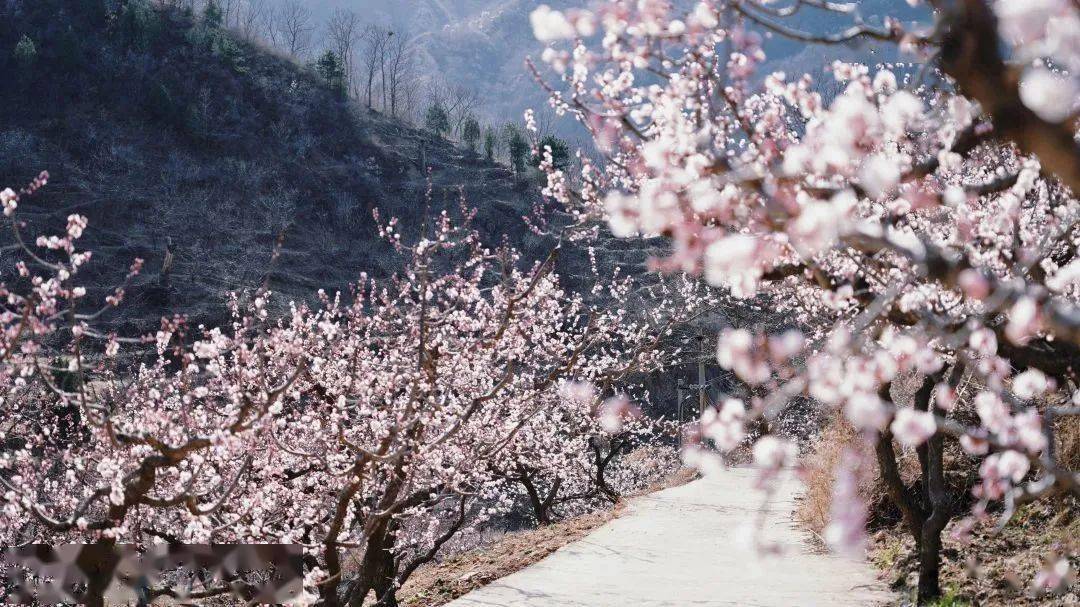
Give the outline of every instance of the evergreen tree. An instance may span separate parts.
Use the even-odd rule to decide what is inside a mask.
[[[497,136],[494,129],[490,126],[485,129],[484,140],[484,146],[485,156],[488,161],[494,161],[495,149],[497,142]]]
[[[223,21],[223,13],[216,0],[207,0],[203,13],[203,20],[206,25],[210,27],[216,28],[221,26]]]
[[[315,67],[316,71],[329,87],[339,95],[344,96],[346,89],[344,64],[340,57],[332,50],[327,50],[316,62]]]
[[[515,173],[523,173],[525,170],[529,148],[528,143],[521,131],[517,126],[512,123],[508,123],[506,127],[508,147],[511,165]]]
[[[450,128],[449,116],[446,110],[441,104],[437,102],[429,107],[426,113],[425,122],[426,127],[438,137],[442,137],[444,133],[448,132]]]
[[[477,144],[481,135],[481,128],[476,118],[470,115],[465,121],[462,128],[462,139],[467,145],[471,152],[475,152]]]
[[[533,167],[539,167],[544,155],[546,148],[550,148],[554,165],[556,169],[564,169],[569,165],[570,157],[570,152],[568,144],[563,140],[553,135],[547,135],[541,139],[538,149],[538,153],[532,156],[531,163]]]

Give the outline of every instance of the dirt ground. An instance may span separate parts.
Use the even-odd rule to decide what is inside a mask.
[[[979,527],[973,533],[971,542],[965,545],[949,537],[957,521],[946,528],[944,535],[942,589],[946,596],[938,605],[952,607],[971,606],[976,607],[1055,607],[1080,604],[1080,584],[1075,578],[1065,593],[1055,596],[1033,594],[1029,586],[1036,573],[1043,567],[1043,559],[1050,555],[1064,556],[1071,561],[1074,571],[1080,566],[1080,512],[1075,502],[1055,508],[1044,502],[1025,506],[1005,528],[998,533],[991,527]],[[892,587],[910,597],[917,580],[917,563],[913,556],[913,541],[897,527],[880,531],[872,536],[871,559],[881,568]]]

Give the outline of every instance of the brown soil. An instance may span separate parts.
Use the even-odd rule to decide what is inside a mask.
[[[997,533],[992,525],[976,528],[969,544],[962,544],[951,538],[950,534],[957,522],[951,523],[944,534],[942,589],[947,597],[938,604],[953,606],[1038,606],[1054,607],[1080,604],[1080,583],[1074,578],[1064,593],[1056,595],[1036,595],[1029,589],[1035,574],[1043,568],[1043,559],[1052,555],[1066,556],[1070,561],[1074,572],[1080,565],[1080,513],[1075,502],[1066,504],[1042,502],[1025,506],[1004,529]],[[913,557],[913,540],[898,526],[881,530],[871,537],[871,558],[894,588],[902,591],[909,601],[917,581],[917,561]]]

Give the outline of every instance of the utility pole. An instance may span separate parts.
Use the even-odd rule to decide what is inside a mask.
[[[677,411],[679,426],[679,432],[678,439],[680,450],[683,445],[683,435],[684,413],[683,409],[684,405],[684,390],[681,383],[677,383],[676,392],[677,390]]]
[[[705,349],[704,347],[705,341],[703,332],[699,332],[698,338],[700,349],[700,353],[698,361],[698,375],[699,411],[699,418],[703,414],[706,407],[705,376]]]
[[[683,409],[683,403],[684,395],[683,388],[681,384],[677,384],[676,390],[677,394],[677,412],[678,420],[681,427],[684,420]]]

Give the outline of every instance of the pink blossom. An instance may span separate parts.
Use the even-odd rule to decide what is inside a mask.
[[[1025,105],[1046,121],[1055,123],[1062,122],[1074,112],[1076,98],[1080,95],[1080,88],[1077,84],[1076,80],[1068,76],[1057,74],[1045,68],[1029,68],[1025,73],[1021,81],[1020,90],[1020,98]]]
[[[1007,407],[997,395],[992,392],[986,391],[982,391],[975,396],[974,401],[976,411],[980,418],[983,425],[992,432],[998,433],[1006,429],[1011,422],[1011,417]]]
[[[985,299],[989,294],[989,284],[985,277],[976,270],[968,269],[961,272],[958,278],[958,283],[966,295],[974,299]]]
[[[790,441],[771,435],[766,435],[755,442],[752,452],[755,465],[765,469],[777,469],[792,465],[798,452],[797,447]]]
[[[536,39],[542,42],[548,42],[563,39],[572,38],[577,34],[577,30],[561,11],[552,10],[546,3],[533,10],[529,17]]]
[[[900,170],[895,161],[882,154],[877,154],[865,160],[859,174],[860,183],[873,198],[880,198],[894,191],[900,180]]]
[[[989,447],[988,441],[984,438],[964,434],[960,437],[959,442],[964,451],[971,455],[979,456],[988,453]]]
[[[562,398],[577,404],[592,404],[596,398],[596,391],[594,386],[590,382],[576,381],[563,381],[559,387],[559,393]]]
[[[717,448],[723,451],[729,451],[737,446],[745,436],[744,426],[745,412],[745,404],[739,399],[727,399],[722,403],[719,413],[716,409],[710,408],[706,409],[701,418],[701,425],[703,434],[715,442]]]
[[[18,207],[18,197],[13,190],[9,188],[6,188],[0,192],[0,203],[3,207],[5,216],[12,216]]]
[[[1043,429],[1042,418],[1037,409],[1031,408],[1013,417],[1013,429],[1015,433],[1017,443],[1030,453],[1038,453],[1044,450],[1048,444],[1048,439]]]
[[[735,234],[721,238],[709,245],[705,252],[704,273],[706,279],[711,285],[728,287],[733,295],[740,298],[752,297],[756,292],[759,278],[762,274],[762,265],[764,249],[759,239],[747,234]]]
[[[1029,369],[1014,376],[1012,387],[1013,393],[1021,399],[1030,399],[1040,396],[1048,390],[1050,386],[1048,379],[1042,372],[1037,369]]]
[[[1038,304],[1031,297],[1022,297],[1009,311],[1005,333],[1009,340],[1018,345],[1023,345],[1039,331],[1041,322]]]
[[[971,534],[977,523],[975,517],[965,517],[955,524],[949,535],[952,539],[964,545],[969,544],[972,538]]]
[[[985,479],[1008,479],[1015,483],[1020,482],[1031,468],[1028,458],[1021,453],[1013,450],[1008,450],[1000,453],[990,454],[980,468],[980,475]]]
[[[1052,558],[1036,574],[1033,580],[1033,585],[1037,590],[1046,592],[1055,591],[1064,587],[1076,576],[1069,561],[1067,558]]]
[[[908,408],[902,408],[897,411],[894,420],[890,426],[890,430],[900,443],[912,447],[920,445],[935,434],[937,427],[933,414]]]
[[[717,360],[721,367],[734,371],[741,379],[751,384],[759,384],[764,382],[769,378],[770,368],[761,356],[761,348],[755,344],[751,335],[748,331],[741,329],[724,329],[719,338],[717,348]]]
[[[844,410],[847,418],[858,430],[882,430],[888,422],[889,416],[884,404],[876,394],[859,393],[849,398]]]
[[[825,540],[834,551],[860,557],[864,555],[866,536],[867,508],[858,491],[858,478],[852,466],[845,462],[837,472],[830,509],[829,522],[823,533]],[[857,456],[853,453],[845,453],[844,461],[849,462]]]
[[[608,399],[602,404],[598,414],[600,420],[601,426],[605,432],[611,433],[615,433],[623,430],[626,420],[637,418],[640,414],[640,410],[625,396],[617,396]]]
[[[993,356],[997,351],[997,338],[993,332],[986,328],[982,328],[974,331],[970,334],[968,342],[970,348],[983,357]]]
[[[955,408],[957,401],[957,395],[956,391],[951,385],[940,383],[935,386],[934,393],[935,406],[944,411],[951,411]]]

